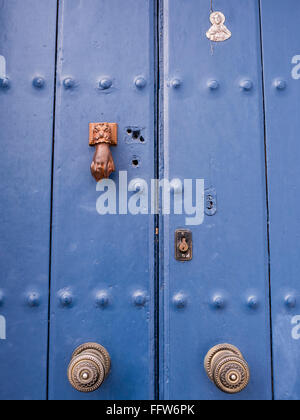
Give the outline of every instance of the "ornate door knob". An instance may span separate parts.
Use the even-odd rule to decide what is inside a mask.
[[[111,363],[109,354],[105,348],[98,344],[94,343],[86,343],[76,349],[73,354],[68,369],[68,378],[70,383],[77,391],[87,393],[95,391],[102,385],[109,373]]]
[[[239,349],[229,344],[222,344],[216,346],[210,350],[205,358],[205,362],[204,363],[206,372],[211,381],[222,391],[229,394],[233,394],[238,393],[245,389],[249,383],[250,377],[250,373],[248,365]]]

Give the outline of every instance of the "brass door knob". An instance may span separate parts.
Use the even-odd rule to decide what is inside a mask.
[[[209,351],[205,358],[205,362],[204,363],[206,372],[211,381],[222,391],[229,394],[233,394],[238,393],[245,389],[249,383],[250,377],[250,373],[248,365],[239,349],[229,344],[222,344],[216,346]]]
[[[87,393],[95,391],[102,385],[109,373],[111,364],[110,356],[106,349],[101,345],[94,343],[86,343],[76,349],[73,354],[68,369],[68,378],[70,383],[77,391]]]

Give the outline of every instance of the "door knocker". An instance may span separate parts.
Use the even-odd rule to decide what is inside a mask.
[[[115,171],[115,167],[111,151],[109,146],[116,146],[118,141],[118,125],[114,123],[91,123],[89,133],[89,145],[95,147],[96,149],[91,166],[91,172],[93,176],[96,180],[98,182],[105,178],[109,178],[110,174]]]

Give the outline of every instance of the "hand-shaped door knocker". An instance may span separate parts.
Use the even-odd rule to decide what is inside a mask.
[[[110,174],[115,171],[115,167],[110,148],[110,146],[116,146],[118,139],[118,125],[114,123],[90,123],[90,131],[89,142],[90,146],[96,147],[96,149],[91,166],[91,172],[93,176],[96,180],[98,182],[105,178],[109,178]]]
[[[219,12],[213,12],[210,16],[210,20],[212,24],[212,26],[207,33],[207,38],[214,42],[222,42],[228,40],[232,35],[230,31],[228,29],[224,24],[226,19],[223,13]]]

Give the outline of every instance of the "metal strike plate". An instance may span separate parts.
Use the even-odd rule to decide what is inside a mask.
[[[177,261],[181,261],[182,262],[187,261],[191,261],[193,256],[193,251],[192,232],[188,230],[182,229],[180,229],[175,231],[175,257]]]

